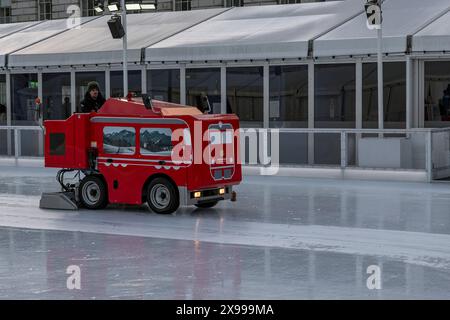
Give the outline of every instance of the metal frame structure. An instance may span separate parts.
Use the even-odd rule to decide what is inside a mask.
[[[253,67],[258,66],[264,68],[263,83],[263,105],[264,115],[263,128],[269,128],[268,110],[269,88],[269,77],[268,70],[272,66],[308,65],[308,116],[308,128],[314,128],[314,66],[325,64],[355,64],[356,75],[355,73],[356,85],[355,92],[356,110],[355,129],[362,128],[362,63],[375,63],[374,57],[354,58],[328,59],[285,61],[259,61],[247,62],[197,63],[157,64],[130,64],[127,70],[141,70],[143,93],[147,89],[146,78],[147,70],[180,69],[180,87],[181,103],[184,104],[186,91],[185,70],[200,68],[219,68],[221,73],[221,111],[226,112],[226,67]],[[440,55],[440,59],[415,55],[405,56],[385,57],[384,62],[404,62],[406,66],[406,86],[407,90],[406,99],[406,128],[424,127],[423,103],[424,89],[424,61],[450,61],[450,55]],[[111,71],[122,71],[121,65],[103,65],[101,66],[78,66],[54,68],[31,68],[6,70],[0,73],[6,74],[7,125],[12,125],[10,78],[10,74],[36,73],[38,77],[38,84],[39,92],[42,93],[42,73],[66,73],[71,74],[72,106],[75,107],[75,99],[74,95],[76,73],[99,71],[105,72],[106,87],[105,92],[107,97],[109,90],[109,75]]]
[[[247,130],[258,133],[263,133],[270,135],[273,130],[278,134],[286,134],[290,133],[297,134],[305,134],[314,138],[314,134],[335,134],[340,136],[340,163],[335,165],[324,165],[316,164],[308,158],[308,165],[300,165],[288,166],[292,168],[307,168],[340,169],[343,176],[345,170],[349,170],[361,169],[366,171],[377,171],[382,172],[388,170],[392,172],[419,173],[423,173],[425,178],[424,181],[431,182],[434,178],[439,177],[439,171],[444,171],[448,172],[450,169],[449,165],[443,166],[439,166],[437,159],[434,159],[435,155],[435,151],[443,151],[435,149],[433,137],[438,134],[446,134],[450,139],[450,128],[426,128],[404,129],[336,129],[316,128],[266,129],[268,128],[254,129],[249,129],[241,128],[241,135],[245,135]],[[413,134],[418,134],[423,136],[425,142],[423,151],[425,155],[424,167],[419,169],[397,168],[387,168],[383,167],[375,168],[362,168],[355,165],[349,165],[348,150],[349,135],[364,135],[362,134],[371,135],[387,134],[396,135],[401,135],[407,137]],[[38,126],[0,126],[0,132],[4,130],[8,132],[12,132],[14,136],[14,152],[13,156],[17,161],[21,156],[21,131],[36,131],[42,138],[43,134],[42,128]],[[270,143],[267,139],[264,139],[264,143],[261,147],[267,150]],[[280,167],[280,163],[272,163],[269,165]],[[308,154],[310,153],[309,146],[308,147]],[[450,152],[450,145],[447,151]]]
[[[144,54],[139,62],[124,64],[119,62],[107,64],[87,64],[60,66],[21,67],[4,67],[0,69],[0,73],[6,74],[7,125],[10,129],[12,124],[11,89],[11,74],[32,73],[37,74],[38,82],[38,93],[42,95],[43,86],[42,75],[46,73],[70,73],[71,85],[71,99],[72,111],[75,111],[76,101],[76,76],[77,72],[98,71],[105,72],[105,95],[110,96],[110,71],[135,70],[141,70],[141,87],[144,94],[147,90],[147,70],[175,69],[180,70],[180,99],[182,104],[186,104],[186,69],[201,68],[219,68],[221,83],[220,87],[221,103],[221,112],[226,113],[227,79],[227,67],[253,67],[257,66],[263,68],[263,83],[262,90],[263,102],[261,106],[263,113],[263,128],[269,129],[270,125],[269,111],[270,81],[269,75],[271,66],[283,66],[304,65],[308,67],[308,109],[307,130],[323,130],[315,128],[315,66],[325,64],[338,64],[349,63],[355,65],[355,124],[354,129],[341,129],[345,130],[362,130],[363,124],[363,82],[362,75],[364,63],[377,63],[377,53],[315,57],[314,44],[316,40],[322,41],[323,36],[329,33],[331,29],[321,31],[311,38],[307,57],[289,58],[233,60],[221,60],[218,56],[216,60],[204,61],[152,61],[151,57],[145,56],[145,49],[164,41],[169,38],[187,31],[201,23],[205,23],[219,15],[240,8],[235,8],[212,15],[208,18],[201,19],[196,23],[167,37],[154,43],[146,43],[147,47],[141,49]],[[405,125],[406,129],[421,128],[425,127],[424,106],[424,66],[426,61],[450,61],[450,51],[434,52],[419,52],[407,51],[383,54],[383,62],[401,62],[405,64],[406,70]],[[450,7],[425,21],[406,37],[411,37],[436,21],[449,11]],[[314,131],[308,131],[308,163],[314,164]],[[357,17],[348,17],[338,23],[337,28]],[[383,118],[379,116],[379,128],[384,128]],[[11,135],[8,135],[8,150],[11,150]],[[344,134],[342,141],[344,150],[346,138]],[[391,131],[387,130],[378,133],[383,134]],[[406,48],[411,49],[407,43]],[[32,28],[33,25],[24,28]],[[357,135],[363,134],[357,131]],[[381,112],[382,107],[377,110]]]

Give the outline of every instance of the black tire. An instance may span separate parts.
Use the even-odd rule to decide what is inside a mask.
[[[205,202],[201,203],[195,204],[196,207],[201,208],[211,208],[215,206],[216,204],[217,206],[218,200],[216,200],[214,201]]]
[[[105,182],[99,176],[87,175],[81,182],[79,188],[79,198],[81,203],[83,207],[94,210],[99,209],[105,208],[108,203],[107,188]]]
[[[179,197],[178,192],[172,183],[168,179],[161,177],[159,177],[152,180],[149,185],[146,192],[147,202],[152,211],[159,214],[168,214],[172,213],[178,209],[179,205]]]

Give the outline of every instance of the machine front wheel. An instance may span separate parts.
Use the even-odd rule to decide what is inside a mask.
[[[179,206],[179,198],[178,193],[172,183],[166,179],[161,177],[152,180],[147,189],[147,202],[152,211],[159,214],[169,214],[177,210]]]
[[[101,209],[106,207],[108,203],[107,190],[106,186],[103,180],[97,176],[87,175],[81,182],[79,188],[79,198],[84,208],[91,209]]]

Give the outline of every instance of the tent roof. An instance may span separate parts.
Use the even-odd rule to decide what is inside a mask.
[[[25,28],[19,28],[19,26],[14,26],[19,30],[15,32],[0,38],[0,67],[6,66],[6,55],[31,45],[34,44],[72,28],[72,26],[67,23],[71,20],[63,19],[59,19],[57,20],[52,20],[30,24],[28,23],[24,24]],[[93,19],[93,17],[81,17],[81,23],[84,23]]]
[[[430,51],[450,51],[450,11],[449,11],[438,19],[414,35],[414,39],[413,43],[412,50],[417,52]]]
[[[16,23],[12,23],[0,24],[0,38],[4,37],[8,35],[19,31],[29,27],[43,22],[41,21],[30,21],[32,22]]]
[[[439,16],[450,7],[450,3],[445,0],[386,0],[382,3],[383,21],[383,53],[404,53],[407,49],[407,36],[415,33],[424,25],[429,23]],[[332,31],[317,39],[314,43],[314,56],[330,56],[347,55],[370,54],[377,52],[377,31],[366,28],[366,15],[363,13]],[[450,38],[450,32],[446,35]]]
[[[122,63],[122,39],[112,39],[107,22],[111,16],[103,16],[83,25],[78,29],[73,29],[19,51],[10,57],[10,66],[16,66],[74,65],[81,64]],[[224,8],[216,9],[176,12],[159,12],[127,15],[128,58],[129,62],[140,62],[141,56],[141,49],[205,20],[226,10]]]
[[[310,3],[286,5],[275,5],[251,7],[237,7],[167,39],[149,47],[146,51],[146,61],[168,61],[257,59],[299,57],[308,57],[308,41],[341,24],[345,21],[363,11],[364,0],[347,0],[316,3]]]
[[[367,29],[364,8],[365,0],[346,0],[296,4],[207,9],[203,10],[133,14],[127,16],[128,34],[128,61],[133,62],[247,60],[317,57],[376,54],[376,31]],[[24,67],[86,65],[114,63],[122,63],[122,41],[111,37],[107,22],[110,16],[83,18],[81,27],[68,29],[66,19],[49,21],[8,24],[0,24],[0,67]],[[382,5],[383,15],[383,52],[404,54],[408,49],[408,37],[412,38],[412,50],[417,52],[450,50],[450,0],[384,0]]]

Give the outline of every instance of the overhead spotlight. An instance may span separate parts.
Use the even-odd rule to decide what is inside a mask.
[[[116,14],[111,17],[111,18],[107,23],[109,27],[111,34],[114,39],[118,39],[122,38],[125,34],[125,32],[122,24],[120,15]]]
[[[94,10],[98,13],[102,13],[104,11],[103,7],[104,8],[103,4],[99,2],[100,3],[98,3],[94,6]]]
[[[156,9],[156,5],[153,3],[142,3],[140,4],[141,10],[154,10]]]
[[[136,10],[140,10],[141,8],[140,4],[136,3],[132,3],[128,4],[129,3],[125,4],[126,8],[126,10],[131,10],[129,11]]]
[[[115,12],[119,10],[119,8],[117,4],[115,3],[113,4],[109,4],[108,6],[108,10],[111,12]]]

